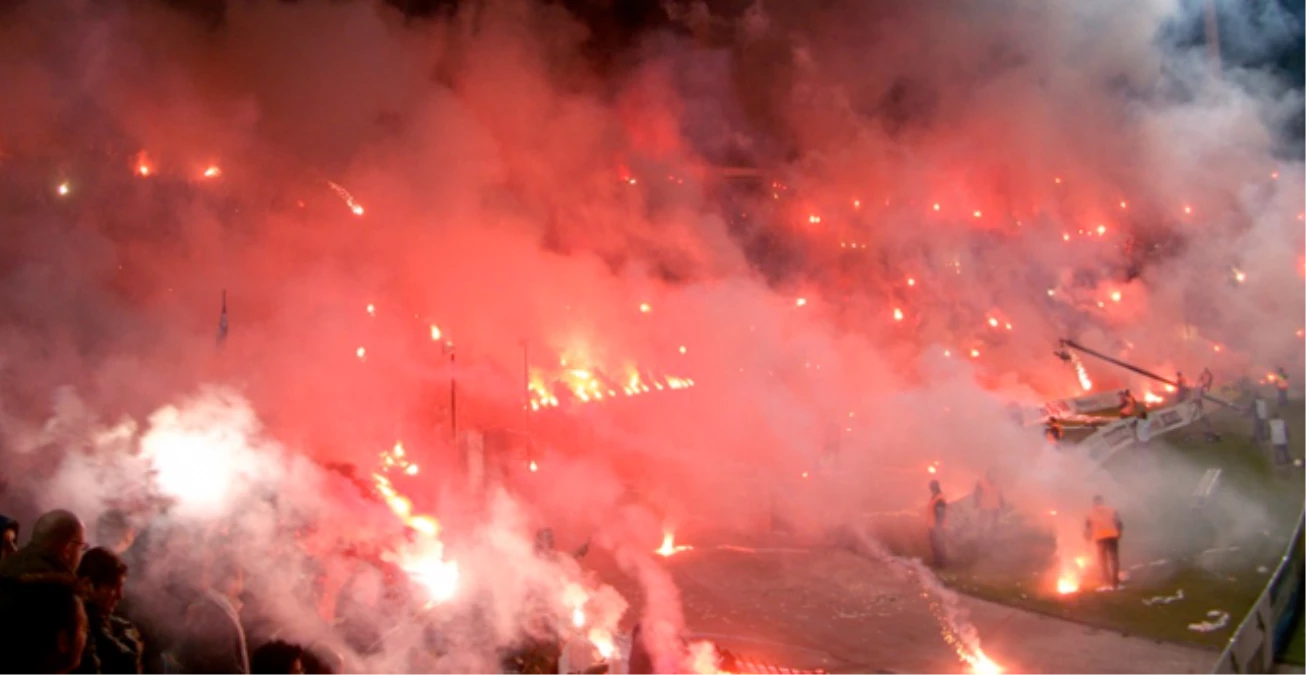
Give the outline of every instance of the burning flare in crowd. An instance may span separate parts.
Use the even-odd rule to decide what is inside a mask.
[[[412,502],[398,490],[388,478],[380,473],[373,473],[374,488],[397,518],[418,535],[415,541],[388,555],[386,559],[396,564],[427,591],[429,603],[438,604],[449,600],[457,593],[459,578],[459,569],[456,561],[444,560],[443,543],[439,540],[440,528],[438,521],[432,516],[424,514],[414,514]],[[396,443],[392,450],[382,455],[382,473],[394,468],[410,476],[417,473],[417,465],[408,460],[402,443]]]

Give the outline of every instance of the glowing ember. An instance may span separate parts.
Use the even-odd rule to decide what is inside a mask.
[[[328,186],[344,201],[351,211],[357,216],[362,216],[364,213],[364,209],[361,205],[357,203],[353,196],[341,186],[331,181],[327,181]]]
[[[942,206],[938,203],[934,203],[933,206],[933,210],[937,212],[938,211],[940,211],[941,207]]]
[[[800,297],[796,299],[796,306],[801,307],[806,305],[807,301],[804,297]]]
[[[202,177],[207,178],[213,178],[221,176],[221,169],[216,165],[209,165],[202,173]]]
[[[534,460],[530,460],[528,467],[529,471],[533,473],[538,471],[538,463]]]
[[[988,320],[988,324],[992,327],[996,328],[998,326],[999,322],[996,318],[990,317]]]
[[[369,303],[366,307],[366,311],[370,316],[375,316],[375,308],[374,304]]]
[[[1113,302],[1119,303],[1122,298],[1122,293],[1118,290],[1112,292],[1110,297]]]
[[[1184,206],[1183,210],[1186,215],[1191,215],[1193,209],[1189,206]]]
[[[1233,267],[1233,272],[1235,281],[1240,284],[1245,282],[1246,278],[1246,274],[1241,270]]]
[[[366,358],[366,348],[361,346],[356,349],[356,354],[357,358],[361,360]]]
[[[1062,576],[1057,581],[1056,589],[1058,594],[1066,595],[1075,593],[1079,591],[1079,583],[1078,579],[1067,576]]]
[[[1148,404],[1159,404],[1164,402],[1164,398],[1150,391],[1145,391],[1143,395],[1143,401]]]
[[[70,184],[66,181],[58,184],[56,191],[58,195],[63,196],[67,196],[70,192]]]
[[[973,212],[973,216],[976,218],[981,218],[982,216],[982,212],[978,210],[977,210]]]
[[[1075,363],[1076,372],[1078,377],[1081,388],[1086,392],[1092,390],[1093,384],[1086,371],[1081,361],[1076,360]]]
[[[970,354],[971,358],[977,358],[981,355],[978,349],[971,349]]]
[[[678,349],[679,353],[683,355],[684,354],[686,354],[687,350],[685,346],[681,345]]]
[[[433,341],[439,341],[442,337],[442,332],[440,328],[433,324],[430,327],[430,336]]]
[[[895,321],[902,321],[904,317],[902,310],[899,308],[895,308],[893,311],[893,317]]]
[[[647,303],[640,303],[639,308],[640,312],[645,313],[649,313],[651,310],[651,306]]]
[[[573,610],[572,617],[572,623],[576,628],[580,628],[584,627],[586,620],[585,614],[582,608],[578,607]]]
[[[136,155],[135,161],[137,174],[142,177],[150,177],[154,172],[152,164],[147,154],[142,151]]]
[[[662,544],[655,552],[658,556],[669,557],[677,553],[689,550],[692,550],[693,546],[683,545],[678,546],[674,544],[674,533],[668,531],[664,533]]]
[[[1098,235],[1103,237],[1106,231],[1106,227],[1103,225],[1098,225],[1097,230],[1096,230]]]
[[[908,278],[907,281],[908,286],[915,286],[916,282],[914,278]]]

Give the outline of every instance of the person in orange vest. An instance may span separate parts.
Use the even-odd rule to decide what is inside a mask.
[[[1119,589],[1119,540],[1123,532],[1123,525],[1116,510],[1106,505],[1101,495],[1093,497],[1093,504],[1085,523],[1085,539],[1093,542],[1097,550],[1099,570],[1104,581],[1111,589]]]
[[[938,480],[930,480],[929,487],[931,494],[926,513],[926,520],[933,565],[937,568],[942,568],[946,566],[946,558],[944,528],[946,519],[947,505]]]
[[[1003,492],[994,478],[994,472],[991,468],[976,484],[973,495],[976,508],[978,512],[981,529],[987,532],[995,528],[998,524],[1000,513],[1005,505]]]

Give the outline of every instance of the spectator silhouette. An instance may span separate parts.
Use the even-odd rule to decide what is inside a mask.
[[[86,548],[85,529],[80,519],[69,511],[55,510],[46,513],[39,517],[33,527],[31,539],[28,544],[5,558],[0,565],[0,577],[19,577],[29,575],[58,574],[74,577],[77,567]]]
[[[191,673],[233,673],[245,675],[251,672],[245,633],[239,618],[241,605],[240,597],[244,590],[244,572],[239,566],[228,560],[220,559],[210,564],[206,572],[204,585],[195,601],[187,608],[179,656],[185,671]]]
[[[6,516],[0,515],[0,563],[11,554],[17,551],[17,543],[20,532],[20,527],[19,522]]]
[[[87,617],[74,580],[66,574],[50,574],[0,579],[0,666],[5,672],[24,673],[68,673],[76,667],[86,646],[88,630]]]
[[[124,590],[128,568],[116,554],[105,548],[93,548],[85,554],[78,569],[78,576],[83,585],[89,629],[88,641],[77,673],[142,673],[142,642],[139,632],[131,623],[116,612]]]

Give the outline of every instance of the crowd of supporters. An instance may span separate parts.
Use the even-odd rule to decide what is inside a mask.
[[[33,522],[26,542],[19,548],[23,528],[18,521],[0,515],[0,650],[7,672],[52,673],[328,673],[340,670],[339,657],[321,646],[305,647],[279,639],[265,630],[246,630],[258,623],[249,610],[243,570],[228,556],[214,554],[197,574],[179,575],[167,588],[132,583],[133,567],[149,565],[148,546],[139,545],[136,528],[122,511],[109,510],[96,521],[92,538],[79,516],[64,509],[46,512]]]

